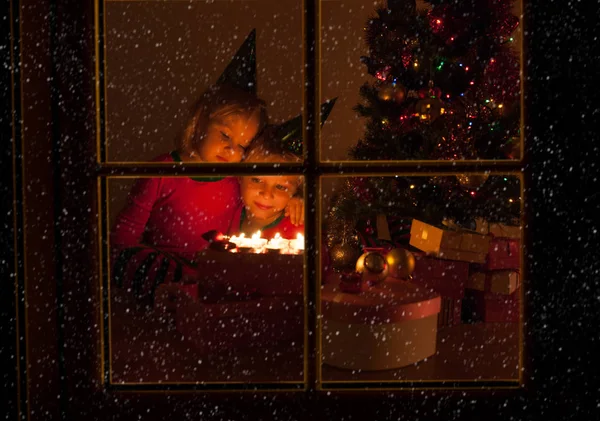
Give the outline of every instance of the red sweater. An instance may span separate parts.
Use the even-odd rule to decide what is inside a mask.
[[[111,254],[113,261],[113,279],[120,285],[133,288],[135,294],[139,296],[153,295],[156,286],[164,282],[178,281],[184,272],[192,269],[186,266],[187,261],[192,260],[196,252],[206,247],[207,243],[200,235],[211,230],[226,231],[240,202],[239,184],[235,178],[229,177],[204,181],[188,177],[163,177],[159,178],[140,178],[130,192],[127,204],[118,216],[110,240]],[[175,154],[165,154],[155,159],[156,162],[172,162],[179,157]]]
[[[261,229],[261,238],[272,239],[278,232],[283,239],[296,239],[298,234],[304,235],[304,225],[293,225],[291,222],[289,217],[284,217],[282,216],[272,223]],[[237,208],[227,230],[223,232],[229,236],[241,234],[241,224],[245,217],[245,208],[241,203]]]

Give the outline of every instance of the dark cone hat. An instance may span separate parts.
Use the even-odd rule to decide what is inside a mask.
[[[238,50],[217,81],[215,85],[230,85],[236,87],[252,94],[256,95],[257,91],[256,74],[256,29],[253,29]]]
[[[285,149],[298,156],[302,156],[303,142],[303,133],[302,129],[303,123],[302,115],[297,116],[276,126],[276,135],[280,138]],[[330,114],[337,99],[337,97],[323,103],[321,106],[320,118],[322,127]]]

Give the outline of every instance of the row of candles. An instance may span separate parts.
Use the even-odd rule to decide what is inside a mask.
[[[288,254],[301,254],[304,250],[304,236],[301,234],[297,234],[297,238],[292,240],[284,239],[278,232],[273,238],[269,240],[261,237],[261,232],[259,230],[250,237],[246,237],[244,233],[243,233],[238,236],[225,237],[229,242],[234,243],[239,250],[247,250],[253,253],[263,253],[267,252],[271,253]]]

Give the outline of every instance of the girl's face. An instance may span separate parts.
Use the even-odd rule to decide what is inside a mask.
[[[258,112],[249,117],[244,115],[234,114],[211,118],[208,122],[204,136],[196,152],[193,156],[197,161],[206,162],[240,162],[244,156],[245,150],[256,135],[259,129],[259,117]]]
[[[271,222],[277,218],[285,208],[291,198],[297,191],[299,184],[299,176],[265,176],[256,175],[240,177],[241,197],[250,217],[256,220],[263,220],[267,223]]]

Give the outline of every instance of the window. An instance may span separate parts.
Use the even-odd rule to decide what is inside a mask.
[[[106,402],[121,399],[123,391],[278,389],[343,389],[427,387],[463,387],[474,383],[489,386],[515,386],[520,383],[522,336],[520,323],[513,324],[500,335],[480,324],[463,324],[453,332],[438,324],[451,322],[457,313],[452,297],[435,291],[430,302],[438,301],[436,342],[438,354],[410,366],[394,368],[384,372],[361,368],[341,368],[349,359],[333,361],[330,339],[348,319],[332,324],[327,301],[328,290],[317,283],[321,279],[339,287],[340,277],[352,274],[330,270],[331,246],[326,242],[337,201],[333,194],[350,189],[352,200],[380,194],[372,186],[382,182],[410,189],[426,178],[428,188],[460,185],[467,194],[478,194],[484,184],[499,196],[514,207],[524,195],[519,156],[503,161],[480,161],[366,160],[341,162],[344,138],[352,137],[351,147],[360,136],[351,124],[344,136],[334,127],[361,121],[350,113],[353,102],[343,96],[359,89],[339,80],[343,61],[334,61],[324,53],[333,51],[344,36],[335,34],[338,2],[306,3],[306,9],[273,3],[269,6],[283,8],[277,19],[289,32],[290,45],[263,39],[263,43],[278,49],[279,67],[261,67],[259,77],[276,82],[267,103],[280,123],[304,110],[305,160],[298,164],[225,164],[219,165],[156,163],[150,159],[167,150],[185,118],[183,111],[195,95],[185,90],[192,85],[197,92],[206,84],[204,67],[191,69],[198,50],[186,43],[213,22],[195,25],[194,17],[200,8],[229,12],[231,3],[143,2],[98,1],[95,9],[70,10],[62,3],[53,11],[62,18],[53,29],[53,41],[77,30],[76,21],[88,25],[97,18],[98,39],[67,43],[77,54],[58,49],[57,62],[71,69],[76,82],[58,77],[54,82],[62,97],[52,97],[53,108],[37,120],[25,120],[26,131],[44,133],[45,123],[54,123],[55,131],[49,141],[36,140],[52,157],[52,165],[35,154],[24,154],[28,187],[35,180],[43,189],[22,192],[28,199],[29,223],[37,219],[42,237],[31,231],[25,233],[28,246],[22,252],[29,262],[22,278],[28,279],[28,358],[33,361],[48,349],[50,338],[57,337],[57,367],[33,365],[28,377],[41,384],[48,377],[47,389],[60,388]],[[258,349],[248,351],[246,363],[271,370],[272,377],[247,381],[238,361],[226,361],[226,354],[207,361],[194,360],[193,347],[177,349],[172,355],[182,363],[178,366],[165,366],[163,357],[171,354],[173,348],[163,338],[178,335],[177,324],[154,329],[144,314],[142,322],[150,327],[145,337],[132,324],[119,324],[121,338],[126,344],[118,356],[113,350],[115,311],[124,311],[123,319],[136,308],[126,306],[116,310],[115,303],[121,299],[108,286],[111,217],[121,208],[134,178],[177,178],[292,174],[305,177],[306,231],[303,309],[304,334],[301,354],[280,354],[255,364],[264,353]],[[264,21],[262,15],[247,13],[253,3],[242,5],[237,12],[237,41],[215,37],[210,45],[227,47],[205,53],[221,65],[211,71],[216,77],[247,34],[248,18]],[[380,248],[381,233],[393,233],[392,220],[375,213],[372,218],[361,218],[351,227],[360,235],[371,233],[375,241],[369,247]],[[472,349],[492,348],[475,358],[474,366],[453,366],[463,351],[455,352],[458,344]],[[318,117],[321,103],[337,96],[336,108],[319,135]],[[478,371],[486,362],[483,355],[503,364],[501,371]],[[42,49],[28,38],[30,51],[23,62],[33,67],[35,53]],[[179,37],[183,33],[181,48],[170,48],[161,37]],[[56,291],[53,282],[41,283],[35,273],[56,273]],[[44,305],[58,299],[57,314],[45,314]],[[341,20],[356,9],[339,2]],[[43,66],[52,70],[50,54],[36,57]],[[503,182],[518,190],[516,197],[505,195]],[[194,376],[202,364],[212,376]],[[434,259],[411,249],[417,260]],[[439,360],[452,372],[436,372]],[[62,408],[71,407],[66,395],[59,398]],[[96,71],[85,58],[98,57]],[[169,66],[178,60],[183,67],[177,71]],[[143,45],[151,54],[134,54]],[[45,86],[44,78],[38,75],[34,83]],[[125,30],[110,29],[111,21]],[[315,25],[315,15],[327,29]],[[40,292],[39,301],[35,301],[32,291]],[[320,40],[315,50],[305,48]],[[137,78],[149,83],[131,84]],[[323,357],[334,364],[321,365]],[[23,97],[31,87],[23,85]],[[48,251],[52,243],[59,252]],[[283,376],[282,366],[292,375]],[[157,70],[167,68],[176,75]],[[108,391],[100,398],[98,390]],[[351,69],[363,67],[356,62]],[[365,80],[375,80],[365,73]]]
[[[99,37],[102,62],[99,123],[100,203],[105,203],[102,234],[107,239],[137,172],[147,181],[161,179],[165,185],[190,178],[203,183],[213,176],[249,174],[251,179],[277,173],[305,175],[307,232],[304,294],[280,305],[286,311],[303,308],[306,316],[278,325],[261,318],[257,323],[266,328],[245,332],[252,337],[261,333],[289,332],[301,324],[306,334],[292,338],[292,346],[279,347],[260,371],[258,345],[234,354],[199,349],[229,349],[252,341],[245,339],[242,326],[258,313],[252,306],[238,319],[225,318],[213,324],[205,317],[219,317],[199,302],[173,314],[143,313],[136,322],[128,294],[110,287],[109,276],[123,276],[109,259],[113,247],[104,241],[104,287],[108,292],[110,315],[104,339],[106,352],[105,380],[125,387],[156,383],[221,383],[235,388],[257,382],[283,388],[303,388],[314,375],[321,388],[362,388],[374,382],[384,387],[401,388],[408,384],[463,384],[475,381],[500,386],[519,384],[521,359],[519,249],[522,182],[518,167],[521,145],[518,53],[504,46],[514,38],[493,42],[475,31],[453,34],[463,17],[440,19],[458,12],[442,7],[429,12],[425,3],[404,11],[418,16],[408,23],[388,10],[407,7],[407,2],[392,3],[378,14],[358,2],[323,1],[320,5],[321,27],[317,34],[319,72],[313,73],[311,50],[303,57],[301,34],[311,34],[310,24],[302,28],[302,4],[291,7],[274,2],[242,3],[232,9],[227,3],[137,2],[107,1],[101,10],[104,23]],[[258,94],[265,99],[275,125],[305,109],[305,152],[303,165],[238,164],[203,165],[172,156],[156,161],[156,156],[169,150],[189,121],[186,110],[205,89],[254,36],[256,48]],[[411,283],[434,292],[421,300],[400,305],[392,311],[429,304],[431,313],[402,318],[382,318],[379,332],[368,304],[362,303],[351,312],[353,297],[340,290],[340,280],[351,272],[332,259],[332,250],[350,252],[350,247],[385,256],[392,245],[411,252],[417,259]],[[439,231],[441,221],[450,234],[479,235],[505,228],[516,235],[485,243],[484,250],[464,239],[464,252],[480,254],[456,257],[448,250],[415,246],[413,229],[418,223]],[[136,267],[160,273],[160,264],[179,270],[159,247],[139,256]],[[514,19],[495,29],[499,36],[517,37],[518,19],[511,10],[469,11],[466,16],[504,14]],[[472,36],[479,44],[462,54],[450,46],[432,54],[426,49],[441,39],[451,44],[456,36],[457,44]],[[513,262],[490,269],[484,258],[489,248],[505,247]],[[319,94],[323,135],[313,136],[314,101]],[[223,264],[210,270],[229,271],[231,277],[247,276],[258,268],[249,263],[236,276],[233,265]],[[402,66],[411,69],[403,73],[386,48],[403,44]],[[480,158],[506,158],[505,172],[495,170]],[[415,25],[426,25],[436,42],[415,35]],[[317,76],[321,90],[302,92],[303,78],[310,87]],[[469,56],[473,49],[479,54],[491,45],[498,49],[484,58]],[[447,164],[465,161],[464,172],[449,171]],[[401,236],[392,240],[389,225],[400,224]],[[266,278],[283,277],[287,269],[271,270]],[[155,371],[150,362],[169,354]],[[489,352],[503,356],[494,364],[489,362]],[[360,320],[348,314],[363,311],[366,316]],[[352,162],[342,163],[350,146]],[[479,90],[468,90],[478,76]],[[315,273],[321,273],[321,286],[317,288]],[[135,278],[126,290],[136,292]],[[201,258],[193,264],[202,267],[208,263]],[[224,338],[237,337],[229,348]],[[162,213],[177,212],[165,204]],[[210,334],[207,325],[221,326]],[[430,72],[418,72],[426,62]],[[402,290],[397,297],[417,293]],[[239,311],[225,305],[220,311]],[[475,69],[485,59],[484,71]],[[259,27],[255,33],[241,28]],[[463,76],[474,73],[471,83]],[[455,86],[466,82],[462,92]]]

